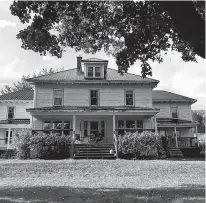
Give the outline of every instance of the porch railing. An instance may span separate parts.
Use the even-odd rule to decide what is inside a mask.
[[[197,147],[198,146],[197,139],[196,137],[180,137],[177,139],[178,145],[178,147]]]

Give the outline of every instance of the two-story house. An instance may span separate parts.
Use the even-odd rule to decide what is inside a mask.
[[[80,139],[82,143],[87,143],[89,135],[98,131],[103,134],[105,143],[112,143],[114,134],[122,134],[129,132],[148,130],[158,131],[167,136],[175,139],[171,146],[176,147],[183,145],[187,146],[189,142],[185,143],[181,142],[182,136],[186,140],[187,137],[194,137],[194,131],[196,124],[192,122],[191,106],[196,100],[169,92],[153,90],[160,81],[148,78],[144,79],[140,76],[134,74],[126,73],[122,75],[116,70],[108,68],[108,61],[99,59],[83,59],[77,56],[77,68],[67,70],[55,73],[28,79],[28,81],[35,86],[34,93],[34,107],[26,110],[31,114],[33,121],[32,127],[35,131],[48,133],[55,132],[62,134],[73,134]]]
[[[0,149],[7,149],[11,148],[12,140],[12,138],[15,132],[24,129],[31,129],[30,122],[30,114],[26,112],[26,109],[29,108],[33,107],[33,90],[27,90],[23,91],[20,91],[9,93],[8,94],[0,95]]]
[[[61,134],[70,134],[73,132],[84,143],[88,142],[88,136],[93,133],[100,132],[103,134],[105,143],[113,143],[113,136],[114,132],[121,134],[131,131],[140,130],[155,130],[155,121],[154,117],[160,110],[153,107],[152,100],[152,89],[157,86],[159,81],[147,78],[145,79],[137,75],[127,73],[123,75],[119,74],[117,70],[108,68],[108,61],[99,59],[88,59],[82,60],[82,57],[77,57],[77,68],[67,70],[55,73],[28,79],[28,81],[35,86],[34,93],[34,108],[26,109],[33,116],[33,128],[37,131],[42,131],[47,133],[54,132],[58,132]]]

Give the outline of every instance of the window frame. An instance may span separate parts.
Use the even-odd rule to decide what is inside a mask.
[[[103,67],[99,66],[87,66],[87,74],[86,74],[88,78],[101,78],[102,77],[102,73],[101,68]],[[99,71],[98,71],[100,74],[100,76],[96,76],[96,68],[99,68]],[[92,76],[89,76],[88,72],[89,74],[89,68],[92,68]]]
[[[16,110],[15,106],[7,106],[7,119],[15,119],[15,108]],[[9,118],[9,108],[13,108],[14,109],[13,112],[13,118]]]
[[[179,110],[178,106],[170,106],[170,110],[171,118],[174,119],[179,119]],[[176,109],[177,117],[175,118],[173,118],[172,113],[173,115],[172,108],[176,108],[177,110]]]
[[[91,106],[99,106],[100,104],[100,96],[99,89],[90,89],[89,91],[90,105]],[[97,105],[92,105],[91,102],[92,97],[91,96],[91,91],[97,91]]]
[[[134,106],[135,105],[134,94],[134,89],[125,89],[124,94],[125,106]],[[133,104],[131,105],[127,105],[127,96],[126,98],[127,92],[131,91],[132,93],[133,100]]]
[[[5,137],[4,135],[5,140],[5,144],[6,146],[8,144],[8,140],[9,130],[6,130],[5,133]],[[10,140],[9,144],[12,144],[13,132],[11,129],[10,134]]]
[[[53,106],[63,106],[64,104],[64,89],[53,89]],[[55,98],[58,98],[56,97],[55,96],[55,91],[58,91],[56,90],[61,90],[62,92],[62,104],[60,105],[55,105]]]

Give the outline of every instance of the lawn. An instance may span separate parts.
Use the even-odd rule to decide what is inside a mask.
[[[138,161],[122,160],[63,160],[57,161],[27,160],[23,161],[17,160],[0,160],[0,202],[6,203],[17,202],[59,203],[63,202],[76,203],[88,202],[97,203],[107,203],[152,202],[162,203],[169,202],[175,203],[190,202],[204,202],[205,192],[204,194],[205,174],[204,161],[185,161],[163,160]]]

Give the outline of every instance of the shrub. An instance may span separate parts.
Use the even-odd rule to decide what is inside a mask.
[[[31,151],[35,152],[33,158],[48,159],[60,159],[69,158],[70,154],[71,137],[69,136],[61,136],[58,134],[36,134],[32,135],[30,131],[23,131],[15,134],[14,143],[17,153],[17,157],[21,159],[26,159],[31,158]]]
[[[58,134],[42,134],[44,135],[37,134],[37,135],[32,137],[30,141],[30,148],[35,151],[36,151],[36,155],[35,158],[46,159],[62,159],[69,158],[70,156],[71,137],[69,136],[64,136],[66,135],[61,136]]]
[[[149,131],[144,131],[141,133],[137,133],[139,132],[134,133],[130,133],[126,135],[125,135],[119,139],[119,143],[118,148],[120,157],[129,159],[133,158],[138,159],[153,159],[166,158],[166,154],[164,149],[163,144],[161,137],[159,135]]]
[[[12,145],[13,145],[17,153],[17,157],[20,159],[26,159],[30,158],[30,140],[32,136],[31,137],[31,133],[30,130],[21,130],[23,131],[18,131],[14,133],[14,138],[13,138],[14,140]]]

